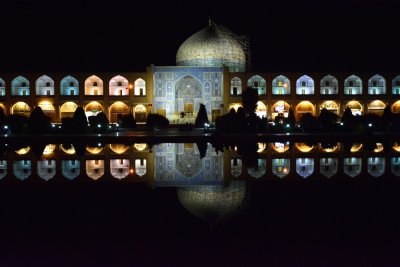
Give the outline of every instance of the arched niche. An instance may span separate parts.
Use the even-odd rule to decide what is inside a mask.
[[[328,100],[327,101],[323,101],[320,106],[320,111],[325,108],[326,109],[331,112],[338,115],[339,113],[340,108],[338,103],[336,101]]]
[[[231,79],[231,82],[230,93],[232,96],[241,95],[242,93],[242,81],[239,77],[235,77]]]
[[[247,169],[248,174],[252,177],[255,178],[260,178],[266,174],[266,159],[257,159],[255,166],[249,167]]]
[[[138,78],[138,79],[134,81],[134,95],[137,96],[146,96],[146,82],[142,78]]]
[[[273,79],[272,84],[272,94],[275,95],[290,95],[290,81],[286,76],[280,75]]]
[[[274,158],[276,159],[272,159],[272,173],[276,176],[280,178],[283,178],[287,176],[290,172],[290,159],[288,158]]]
[[[79,94],[79,83],[77,79],[72,76],[67,76],[63,78],[60,83],[60,90],[61,88],[60,94],[63,96],[78,96]]]
[[[385,171],[385,158],[383,157],[369,157],[367,160],[367,169],[369,174],[374,177],[378,177],[383,175]]]
[[[37,161],[37,173],[39,177],[46,181],[50,180],[51,179],[55,176],[56,172],[56,160],[41,160]]]
[[[0,96],[5,96],[6,94],[6,86],[5,82],[1,77],[0,80]]]
[[[103,95],[103,81],[98,77],[94,75],[92,75],[85,80],[85,95]]]
[[[344,167],[344,173],[349,176],[353,178],[357,176],[361,173],[362,169],[362,160],[361,158],[351,157],[349,158],[344,158],[344,164],[343,169]]]
[[[396,114],[400,113],[400,100],[396,101],[396,102],[392,104],[391,109],[393,113],[398,113]]]
[[[76,103],[72,102],[65,102],[60,108],[60,118],[72,118],[75,112],[78,107],[78,105]]]
[[[247,82],[247,86],[250,87],[252,87],[256,89],[257,89],[259,95],[265,95],[266,93],[266,80],[262,77],[258,75],[254,75],[256,76],[252,76]]]
[[[386,81],[381,75],[377,74],[373,76],[368,80],[368,94],[371,95],[379,95],[386,94]]]
[[[7,161],[5,160],[0,160],[0,179],[4,178],[7,174]]]
[[[126,104],[123,102],[119,101],[112,104],[109,109],[110,114],[109,115],[109,119],[111,123],[115,123],[119,121],[123,116],[125,116],[129,115],[130,110],[127,104]]]
[[[110,144],[109,146],[112,151],[117,154],[124,154],[129,148],[129,146],[122,144]]]
[[[262,101],[258,101],[257,103],[256,114],[259,118],[263,118],[265,117],[266,119],[267,115],[267,107]]]
[[[129,84],[128,80],[124,77],[120,75],[117,75],[110,80],[109,85],[109,95],[112,96],[125,96],[129,95]]]
[[[375,114],[380,116],[383,115],[384,109],[386,108],[386,104],[383,101],[379,100],[374,100],[368,103],[368,112],[371,113]]]
[[[147,172],[147,160],[143,158],[138,158],[140,159],[135,159],[135,171],[137,175],[141,177],[145,175]]]
[[[17,178],[21,180],[24,180],[28,178],[31,174],[31,161],[29,160],[20,160],[16,161],[13,161],[13,175]]]
[[[28,80],[24,77],[23,76],[19,76],[15,78],[14,78],[11,83],[11,95],[14,96],[29,96],[30,94],[30,84]]]
[[[30,116],[31,109],[30,109],[29,105],[24,102],[16,102],[11,108],[11,114],[16,115],[22,115],[28,117]]]
[[[330,178],[336,174],[338,170],[338,159],[336,158],[320,158],[320,173],[324,176],[328,178]]]
[[[399,95],[400,93],[400,75],[397,75],[392,81],[392,94],[395,95]]]
[[[299,120],[305,113],[309,113],[314,116],[315,116],[315,106],[309,101],[302,101],[296,106],[295,111],[296,119]]]
[[[271,111],[272,119],[276,119],[274,118],[280,114],[284,114],[282,115],[287,118],[289,112],[290,106],[287,102],[283,101],[276,101],[271,107]]]
[[[100,112],[104,112],[104,108],[103,107],[100,103],[96,101],[93,101],[89,103],[85,106],[85,111],[86,117],[95,116]]]
[[[348,102],[347,102],[344,109],[348,108],[346,107],[350,108],[351,111],[353,115],[362,115],[364,111],[363,112],[363,107],[359,101],[353,100]]]
[[[92,159],[94,160],[86,160],[86,175],[90,178],[94,180],[96,180],[100,178],[104,175],[104,160],[96,159]]]
[[[335,76],[329,75],[327,75],[321,79],[320,84],[320,94],[323,95],[334,95],[338,94],[338,81]]]
[[[307,75],[302,75],[296,82],[296,94],[299,95],[313,95],[314,93],[314,81],[311,77]]]
[[[303,178],[306,178],[312,175],[314,171],[314,159],[312,158],[297,158],[296,161],[296,173]]]
[[[37,96],[54,96],[55,93],[54,88],[54,80],[48,76],[47,75],[43,75],[37,79],[35,84],[36,90],[35,92]]]
[[[61,165],[62,175],[66,178],[70,180],[72,180],[79,176],[80,174],[80,161],[78,160],[72,159],[74,160],[63,160],[61,161]]]
[[[147,119],[147,110],[145,106],[141,104],[134,106],[134,111],[135,121],[138,123],[145,123]]]
[[[50,118],[53,123],[55,120],[56,115],[55,108],[51,102],[47,101],[41,101],[38,105],[42,110],[45,115]]]
[[[350,75],[352,76],[347,77],[344,82],[344,94],[347,95],[361,95],[362,93],[362,81],[359,77],[355,75]]]
[[[242,169],[243,165],[242,160],[237,158],[232,158],[230,162],[231,174],[233,177],[237,177],[241,175],[242,173]]]
[[[111,174],[114,178],[121,179],[122,179],[128,176],[130,172],[130,163],[129,159],[111,159],[110,162],[110,170]]]
[[[391,163],[391,170],[392,174],[398,177],[400,177],[400,157],[392,157],[390,161]]]

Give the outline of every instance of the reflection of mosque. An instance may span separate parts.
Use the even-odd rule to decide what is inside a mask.
[[[209,26],[189,37],[180,47],[176,55],[176,66],[149,66],[144,73],[105,73],[96,75],[79,73],[52,73],[47,75],[27,74],[23,76],[19,74],[0,74],[0,107],[8,114],[19,114],[28,116],[33,107],[40,106],[53,122],[60,122],[63,117],[70,117],[78,106],[83,106],[87,115],[94,115],[103,110],[111,122],[115,122],[123,115],[133,113],[137,122],[144,122],[149,112],[165,115],[173,123],[193,122],[201,103],[205,104],[209,119],[213,120],[218,116],[241,106],[241,95],[246,86],[251,86],[257,88],[260,98],[256,112],[260,117],[264,116],[273,118],[280,113],[287,115],[289,108],[292,107],[298,119],[305,113],[316,115],[324,108],[341,115],[348,106],[354,114],[374,113],[380,115],[388,104],[394,113],[400,113],[400,75],[391,73],[380,74],[368,73],[281,73],[249,72],[250,62],[250,47],[248,38],[236,35],[226,28],[211,22]],[[185,117],[179,116],[183,112]]]
[[[62,176],[70,180],[80,177],[96,180],[109,177],[137,182],[144,182],[153,187],[163,186],[226,185],[233,181],[259,179],[294,179],[314,177],[355,177],[368,175],[374,177],[385,175],[400,176],[400,145],[384,145],[376,142],[373,147],[357,143],[348,145],[337,143],[326,147],[322,144],[310,145],[303,143],[276,143],[259,143],[255,164],[251,166],[246,166],[245,160],[236,147],[217,153],[212,145],[208,143],[205,155],[201,158],[197,144],[178,144],[172,143],[160,144],[150,147],[146,144],[118,144],[90,146],[86,146],[84,158],[78,157],[73,145],[47,145],[39,159],[30,146],[7,151],[0,162],[0,178],[13,177],[24,180],[32,176],[47,180]]]

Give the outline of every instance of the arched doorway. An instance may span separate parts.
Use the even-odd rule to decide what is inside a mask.
[[[386,105],[383,101],[379,100],[374,100],[368,104],[368,112],[374,114],[379,115],[379,116],[383,115],[384,110],[386,106]]]
[[[290,106],[287,102],[283,101],[279,101],[272,105],[271,110],[272,119],[276,119],[275,118],[278,114],[282,114],[285,116],[283,117],[288,117],[288,113],[289,113]]]
[[[29,117],[30,115],[30,109],[29,105],[24,102],[18,102],[14,104],[11,109],[11,114],[16,115],[21,115]]]
[[[194,77],[190,76],[186,76],[177,82],[176,87],[176,111],[180,113],[183,111],[188,118],[193,117],[193,113],[199,109],[199,105],[202,100],[202,88],[200,82],[195,79]]]
[[[326,109],[331,112],[338,115],[339,113],[339,108],[338,104],[334,101],[333,101],[327,100],[329,101],[325,101],[321,103],[320,107],[320,111],[325,108]]]
[[[311,102],[307,101],[301,101],[296,107],[295,111],[296,119],[298,120],[306,113],[311,113],[311,115],[315,115],[315,108],[313,104]]]
[[[78,106],[76,103],[72,102],[65,102],[60,108],[60,118],[63,119],[61,118],[73,117],[74,113]]]
[[[134,109],[134,113],[135,119],[137,123],[145,123],[147,118],[147,111],[145,107],[146,106],[139,104],[141,105],[137,105]]]
[[[257,104],[256,112],[257,116],[261,118],[266,117],[267,117],[267,107],[262,101],[258,101]]]
[[[3,111],[6,116],[6,109],[4,105],[5,104],[0,103],[0,107]]]
[[[43,101],[38,104],[38,105],[42,110],[45,115],[50,118],[53,123],[55,120],[55,107],[48,101]]]
[[[115,123],[123,116],[129,115],[129,107],[124,103],[120,101],[119,101],[117,102],[116,102],[111,105],[109,111],[110,109],[109,119],[111,123]]]
[[[351,109],[353,115],[362,115],[363,111],[362,105],[357,101],[353,100],[355,101],[351,101],[347,103],[345,109],[348,107]]]
[[[392,106],[391,109],[393,113],[400,113],[400,100],[396,101]]]
[[[101,104],[95,101],[91,102],[85,106],[85,113],[87,117],[94,116],[98,114],[100,112],[104,112],[104,110]]]

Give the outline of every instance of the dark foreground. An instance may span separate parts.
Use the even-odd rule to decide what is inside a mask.
[[[191,215],[179,204],[175,188],[160,188],[152,189],[142,185],[116,182],[68,182],[62,183],[42,182],[0,183],[1,218],[0,223],[1,234],[0,243],[0,266],[224,266],[371,266],[384,267],[399,266],[400,226],[399,204],[400,200],[400,180],[383,178],[369,178],[362,179],[340,179],[319,181],[277,182],[255,181],[250,184],[250,196],[247,211],[223,225],[212,228],[205,222]]]

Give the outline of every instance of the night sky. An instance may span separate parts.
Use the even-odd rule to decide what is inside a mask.
[[[118,0],[105,2],[90,0],[76,2],[63,0],[54,1],[14,0],[0,2],[0,27],[2,36],[0,68],[0,72],[26,72],[87,71],[92,72],[123,71],[144,71],[149,64],[162,65],[175,65],[175,56],[180,44],[190,36],[208,25],[208,15],[218,24],[222,24],[237,33],[249,35],[253,51],[253,67],[255,71],[324,71],[366,71],[371,72],[398,71],[398,63],[400,59],[400,47],[397,43],[399,27],[398,18],[398,6],[391,1],[385,0],[363,1],[359,0],[319,1],[267,1],[262,7],[255,1],[245,1],[241,7],[228,1],[164,1],[160,3],[149,1],[122,1]]]

